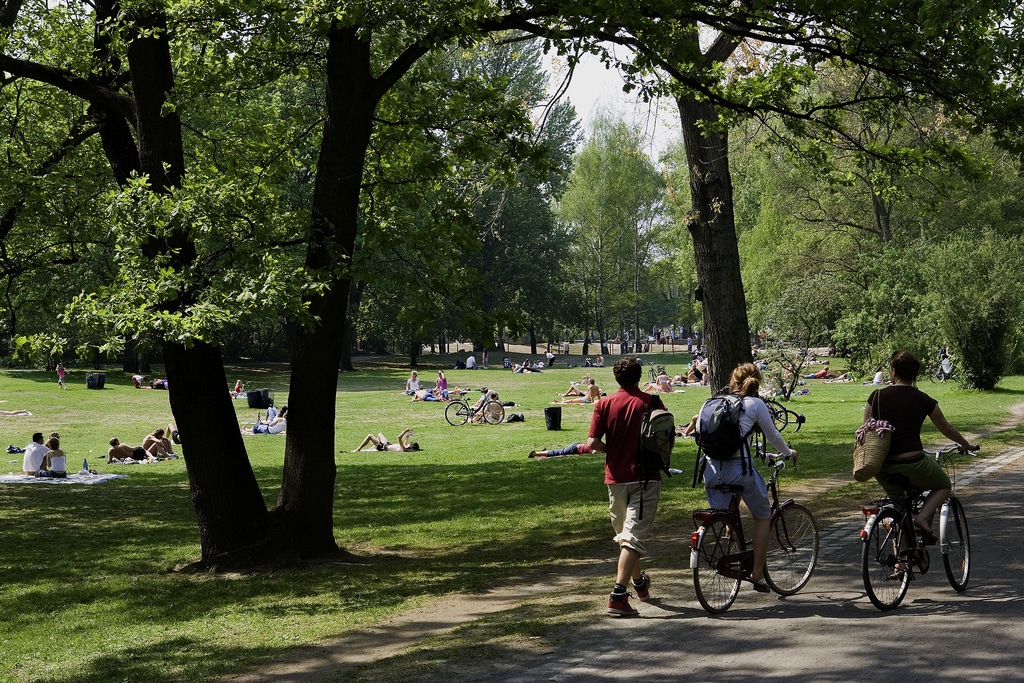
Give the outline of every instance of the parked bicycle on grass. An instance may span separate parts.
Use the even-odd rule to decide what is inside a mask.
[[[485,387],[481,391],[481,397],[476,404],[472,405],[460,398],[451,401],[445,410],[445,418],[452,426],[460,426],[472,421],[476,423],[499,424],[504,421],[505,415],[504,407],[501,403],[496,392],[490,391]]]

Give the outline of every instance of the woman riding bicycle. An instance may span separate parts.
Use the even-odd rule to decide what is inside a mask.
[[[763,577],[765,567],[770,528],[771,505],[765,481],[750,461],[750,437],[756,425],[780,454],[796,459],[798,452],[787,445],[775,425],[770,411],[758,395],[762,377],[760,370],[752,363],[742,363],[732,373],[729,386],[729,392],[743,397],[743,411],[739,417],[740,432],[747,435],[747,443],[728,460],[707,459],[704,477],[708,502],[711,508],[724,509],[729,507],[733,493],[718,487],[733,485],[743,486],[741,496],[754,518],[754,532],[752,541],[753,557],[753,568],[748,578],[758,592],[769,592],[769,588]]]
[[[927,416],[942,434],[959,445],[965,451],[978,449],[948,422],[935,400],[914,386],[920,369],[920,361],[908,351],[896,351],[890,362],[891,386],[876,390],[870,395],[864,409],[864,421],[872,417],[889,422],[894,428],[892,439],[884,464],[875,478],[892,500],[899,500],[908,487],[922,491],[930,491],[914,521],[914,525],[920,532],[926,543],[933,544],[938,540],[930,530],[930,521],[935,512],[947,499],[951,490],[950,479],[937,462],[924,454],[920,431]]]

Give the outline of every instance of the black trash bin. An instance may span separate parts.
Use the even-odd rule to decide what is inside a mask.
[[[561,420],[562,412],[560,406],[551,406],[544,409],[546,425],[547,430],[561,430]]]
[[[86,374],[87,389],[103,389],[105,385],[105,373],[94,372]]]
[[[247,391],[248,408],[265,409],[270,407],[274,404],[273,391],[268,388],[259,389]]]

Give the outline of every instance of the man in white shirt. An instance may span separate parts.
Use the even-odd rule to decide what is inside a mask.
[[[23,473],[34,476],[42,467],[43,460],[46,453],[50,450],[43,442],[43,433],[33,433],[33,441],[26,446],[23,462]]]
[[[476,363],[475,356],[470,354],[466,361],[466,369],[476,369]]]

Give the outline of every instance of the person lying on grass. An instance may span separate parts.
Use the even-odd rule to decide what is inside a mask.
[[[574,443],[560,449],[541,450],[539,451],[535,450],[530,452],[527,458],[543,458],[564,457],[574,455],[580,455],[589,454],[595,452],[589,446],[584,443]]]
[[[109,440],[110,447],[108,450],[108,464],[125,460],[145,461],[149,459],[149,454],[142,446],[134,447],[122,443],[116,437]]]
[[[271,419],[267,422],[258,422],[251,427],[242,428],[242,435],[257,434],[280,434],[285,432],[287,427],[287,418],[288,408],[285,404],[278,413]],[[270,413],[270,409],[268,409],[268,417]]]
[[[413,434],[413,429],[405,429],[399,434],[397,443],[390,443],[381,432],[376,435],[368,434],[357,448],[352,451],[353,453],[365,450],[370,450],[394,452],[404,452],[408,451],[412,452],[421,450],[418,442],[410,442],[409,440]],[[372,444],[374,448],[365,448]]]

